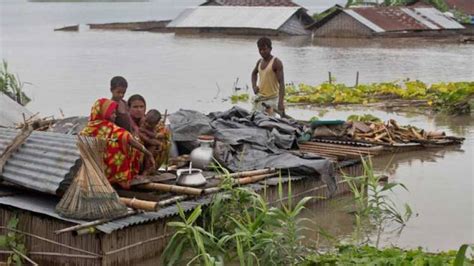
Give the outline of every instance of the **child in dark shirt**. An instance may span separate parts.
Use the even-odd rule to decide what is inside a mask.
[[[155,160],[156,167],[160,167],[164,162],[167,157],[167,153],[169,152],[169,132],[164,126],[164,122],[160,123],[161,118],[161,114],[158,110],[152,109],[147,112],[147,113],[143,122],[140,127],[139,137],[144,144],[147,149],[152,153]],[[144,168],[144,175],[152,173],[154,169],[149,169],[151,168],[149,162],[146,162]]]
[[[132,133],[136,133],[133,131],[130,113],[129,114],[129,109],[127,103],[123,99],[125,95],[128,85],[127,80],[120,76],[116,76],[111,79],[110,84],[110,88],[112,95],[112,100],[118,103],[117,112],[117,116],[115,122],[115,124],[119,126]]]

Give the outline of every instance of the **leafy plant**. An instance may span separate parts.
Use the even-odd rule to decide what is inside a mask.
[[[4,59],[0,68],[0,92],[3,93],[20,104],[25,105],[32,100],[23,92],[23,88],[25,84],[20,79],[18,75],[16,76],[8,71],[8,64]]]
[[[369,156],[369,159],[361,158],[364,171],[364,175],[357,177],[353,177],[343,176],[354,195],[356,211],[355,213],[356,219],[355,238],[358,242],[364,238],[363,243],[371,242],[370,233],[374,227],[376,232],[375,247],[378,248],[380,241],[381,235],[388,223],[395,222],[403,227],[412,215],[412,210],[408,204],[404,205],[405,209],[403,213],[399,211],[394,202],[389,197],[386,192],[391,192],[395,187],[401,187],[408,190],[403,184],[394,182],[382,184],[381,186],[380,177],[374,173],[372,162]]]
[[[315,86],[310,86],[302,83],[298,87],[292,86],[287,89],[286,101],[294,103],[333,104],[366,104],[374,102],[381,102],[389,99],[422,100],[426,101],[426,107],[431,107],[436,111],[440,111],[450,113],[463,113],[470,112],[470,107],[467,101],[474,96],[474,82],[461,82],[439,83],[428,85],[420,81],[405,81],[401,83],[395,82],[391,82],[367,84],[361,84],[354,87],[350,87],[343,84],[335,84],[325,83]]]
[[[382,120],[381,119],[370,114],[366,114],[362,115],[351,115],[345,120],[349,121],[353,121],[368,122],[382,122]]]
[[[240,93],[238,94],[234,94],[230,97],[232,104],[235,104],[239,102],[248,102],[249,98],[250,97],[248,93]]]
[[[183,260],[183,255],[187,250],[184,248],[190,248],[194,255],[190,262],[198,259],[206,266],[216,264],[217,258],[208,253],[208,250],[219,251],[218,247],[216,244],[216,238],[201,227],[196,225],[195,224],[202,212],[201,205],[197,206],[187,219],[183,210],[178,202],[178,210],[181,221],[174,222],[170,222],[166,225],[176,229],[175,233],[169,242],[163,253],[163,262],[167,265],[175,265]]]
[[[308,197],[303,199],[294,206],[291,197],[291,179],[288,184],[288,201],[284,200],[281,175],[279,179],[279,192],[281,207],[272,207],[262,196],[247,188],[235,187],[235,183],[226,170],[217,166],[218,171],[225,174],[224,179],[220,186],[223,192],[215,195],[211,204],[202,218],[204,226],[202,227],[196,224],[202,214],[200,205],[187,219],[180,207],[181,222],[169,222],[168,225],[177,229],[164,252],[164,262],[169,265],[189,260],[193,261],[199,259],[204,265],[212,265],[219,261],[238,262],[242,265],[293,265],[303,260],[306,249],[302,242],[304,236],[301,232],[304,228],[301,223],[305,220],[298,217],[304,206],[311,199]],[[182,259],[186,246],[190,246],[191,255],[186,259]]]
[[[25,255],[27,251],[26,249],[24,235],[17,233],[13,231],[8,231],[6,235],[0,235],[0,248],[4,248],[9,249],[14,252],[8,257],[7,262],[8,265],[23,265],[24,261],[22,255]],[[17,217],[12,217],[7,224],[7,228],[13,230],[17,229],[17,227],[19,220]]]
[[[436,254],[425,252],[421,248],[410,250],[403,250],[395,247],[391,247],[382,249],[378,249],[372,246],[365,245],[361,246],[349,245],[340,245],[334,251],[322,254],[313,254],[307,257],[305,262],[301,265],[378,265],[382,266],[423,265],[452,265],[459,266],[472,264],[474,261],[471,259],[467,259],[464,254],[461,255],[462,261],[457,262],[457,255],[456,251],[441,252]],[[468,245],[463,245],[460,250],[464,247]]]

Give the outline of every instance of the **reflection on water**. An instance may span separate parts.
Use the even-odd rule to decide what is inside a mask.
[[[402,125],[411,125],[429,130],[445,131],[447,135],[454,135],[465,138],[464,145],[420,150],[403,153],[391,154],[373,158],[373,162],[376,173],[388,176],[390,182],[401,182],[407,187],[408,191],[397,188],[390,197],[402,210],[402,204],[407,203],[412,207],[414,214],[398,236],[396,232],[383,234],[381,244],[386,246],[395,245],[407,248],[416,248],[420,246],[430,251],[457,249],[462,243],[474,243],[474,170],[473,166],[474,158],[474,118],[470,116],[450,117],[442,115],[427,116],[402,112],[389,113],[384,111],[359,108],[352,110],[345,108],[340,108],[336,110],[329,108],[292,109],[289,114],[305,119],[323,113],[325,119],[345,119],[348,115],[370,113],[384,120],[395,119]],[[323,228],[339,238],[346,238],[351,235],[354,218],[346,208],[351,205],[351,201],[346,199],[346,205],[337,203],[327,208],[319,209],[315,207],[305,213],[305,217],[312,219],[317,224],[323,224]],[[313,233],[309,234],[313,240],[318,240],[318,235]],[[389,226],[395,228],[396,224]]]

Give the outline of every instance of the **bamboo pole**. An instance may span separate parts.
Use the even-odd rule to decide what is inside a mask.
[[[115,220],[120,219],[137,213],[139,213],[135,210],[131,211],[126,213],[126,214],[118,216],[119,217],[110,218],[106,218],[100,219],[93,221],[77,225],[66,228],[59,230],[57,230],[53,233],[57,234],[61,234],[66,232],[75,231],[88,227],[90,227],[98,225]]]
[[[141,200],[134,198],[133,199],[129,198],[120,197],[120,201],[127,206],[131,208],[144,210],[149,211],[157,211],[159,207],[158,208],[158,203],[156,202]]]
[[[157,183],[147,183],[149,184],[138,185],[137,187],[141,189],[145,189],[158,191],[171,192],[181,194],[195,195],[198,196],[202,194],[202,189],[195,188],[183,186],[172,185]]]
[[[245,176],[250,176],[254,175],[265,174],[270,172],[274,172],[276,170],[273,168],[268,168],[264,169],[259,169],[255,170],[238,172],[229,174],[228,176],[233,178],[237,178]],[[216,175],[212,178],[216,178],[221,179],[226,177],[227,175],[223,174],[225,175]]]
[[[271,174],[266,174],[251,176],[247,177],[239,178],[235,180],[235,183],[241,185],[252,183],[265,179],[265,178],[277,175],[279,173],[269,173]]]
[[[300,145],[300,149],[311,149],[323,151],[328,151],[341,152],[349,154],[354,153],[371,153],[375,151],[376,150],[360,149],[359,149],[356,147],[349,146],[345,147],[336,147],[326,146],[308,145]]]
[[[333,148],[339,148],[347,150],[355,150],[353,149],[368,151],[373,151],[378,149],[380,148],[376,146],[372,147],[367,147],[353,146],[342,144],[337,144],[318,142],[307,142],[299,144],[299,146],[313,146]]]
[[[159,207],[163,207],[167,205],[175,203],[186,199],[190,197],[189,195],[180,195],[168,199],[162,200],[158,202]]]

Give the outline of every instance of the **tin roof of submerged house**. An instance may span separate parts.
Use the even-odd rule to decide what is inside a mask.
[[[346,14],[372,31],[376,33],[391,32],[416,31],[431,30],[456,29],[463,29],[464,27],[453,19],[445,15],[435,8],[433,7],[355,7],[357,8],[345,9],[338,9],[333,12],[319,21],[310,26],[311,29],[317,29],[342,13]]]
[[[295,7],[299,7],[299,5],[290,0],[210,0],[200,5],[203,6],[215,5],[222,6],[280,6]]]
[[[240,6],[236,7],[224,6],[201,6],[194,8],[189,8],[184,11],[176,18],[168,24],[168,27],[175,28],[209,28],[232,29],[262,29],[278,31],[296,15],[300,17],[299,22],[303,31],[305,26],[311,24],[314,20],[307,14],[305,9],[300,7],[278,7]]]
[[[59,194],[66,189],[80,165],[80,154],[76,145],[76,140],[74,136],[57,133],[34,131],[21,146],[7,161],[0,176],[0,180],[4,180],[17,185],[38,191],[54,195]],[[12,129],[0,128],[0,154],[2,154],[6,148],[20,131]]]

